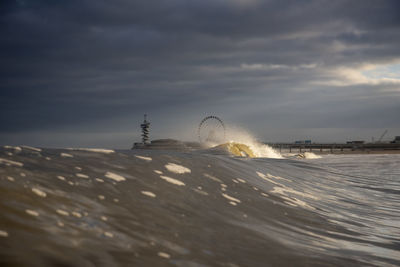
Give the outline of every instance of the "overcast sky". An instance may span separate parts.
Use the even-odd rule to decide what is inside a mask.
[[[387,141],[400,133],[400,1],[371,0],[333,1],[185,0],[168,0],[162,1],[144,0],[73,0],[65,1],[43,0],[1,0],[0,6],[0,144],[23,144],[47,147],[103,147],[130,148],[132,142],[141,140],[139,126],[146,112],[151,122],[151,138],[195,139],[196,126],[205,115],[217,115],[229,125],[239,126],[254,134],[261,141],[291,141],[305,139],[321,142],[337,142],[349,140],[377,138],[388,128]]]

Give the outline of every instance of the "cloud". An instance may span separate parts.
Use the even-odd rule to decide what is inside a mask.
[[[367,85],[365,86],[372,85],[378,86],[387,85],[394,85],[399,87],[393,87],[400,91],[400,75],[398,71],[398,64],[364,64],[360,66],[348,67],[339,67],[332,70],[327,70],[326,75],[322,81],[314,81],[315,84],[338,86]],[[326,76],[331,76],[332,78],[330,81]]]
[[[226,119],[256,130],[259,135],[268,137],[260,124],[275,127],[293,126],[326,127],[332,124],[338,127],[348,127],[359,124],[359,118],[353,116],[344,123],[343,104],[348,114],[358,114],[371,128],[383,126],[381,118],[370,114],[380,114],[386,123],[394,126],[398,120],[394,112],[400,101],[397,63],[400,59],[399,2],[395,1],[251,1],[240,0],[234,1],[219,0],[195,1],[136,1],[118,0],[111,2],[102,0],[66,1],[8,1],[0,3],[0,122],[2,126],[0,133],[10,135],[44,132],[48,135],[67,129],[69,133],[68,146],[83,139],[81,133],[95,128],[97,132],[114,130],[116,135],[136,130],[136,125],[144,112],[152,113],[152,119],[159,119],[159,133],[170,133],[174,124],[191,123],[205,114],[216,113]],[[360,99],[369,99],[364,104]]]
[[[308,69],[312,69],[316,67],[318,65],[316,64],[304,64],[292,66],[288,65],[272,64],[249,64],[243,63],[242,65],[241,63],[241,68],[247,70],[289,70]]]

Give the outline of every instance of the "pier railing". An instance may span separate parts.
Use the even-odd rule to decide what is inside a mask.
[[[320,144],[316,143],[308,144],[279,143],[278,143],[264,143],[281,152],[285,150],[289,152],[298,152],[300,153],[308,151],[311,152],[313,151],[318,152],[330,153],[350,151],[359,152],[393,151],[400,152],[400,143],[367,143],[361,144],[347,143],[343,144],[339,143],[329,143]]]

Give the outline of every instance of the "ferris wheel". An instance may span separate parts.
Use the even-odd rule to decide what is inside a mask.
[[[226,133],[226,129],[224,124],[222,120],[216,116],[206,116],[200,123],[198,127],[198,134],[199,142],[202,143],[221,143],[225,141]]]

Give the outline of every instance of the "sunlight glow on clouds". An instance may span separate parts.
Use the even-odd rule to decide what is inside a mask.
[[[312,69],[316,67],[318,65],[314,63],[312,64],[306,64],[296,65],[290,66],[292,65],[274,64],[249,64],[243,63],[245,64],[241,64],[241,68],[247,70],[274,70],[278,69],[282,70],[286,69],[290,70],[305,69]]]
[[[400,64],[389,64],[385,65],[371,64],[365,64],[357,68],[345,67],[340,67],[333,70],[327,70],[328,76],[334,76],[334,79],[328,79],[324,81],[318,81],[314,84],[319,84],[337,86],[344,86],[359,85],[363,84],[368,85],[385,85],[389,84],[396,85],[400,85]]]
[[[399,80],[400,78],[400,63],[396,64],[392,64],[380,66],[372,65],[372,67],[362,72],[364,76],[365,76],[371,79],[390,79]]]

